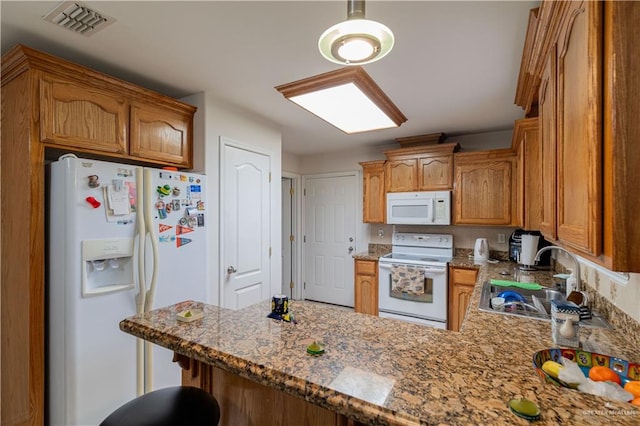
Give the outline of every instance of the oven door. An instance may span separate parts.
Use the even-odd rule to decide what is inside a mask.
[[[447,315],[447,297],[448,277],[446,264],[425,266],[406,263],[380,261],[379,266],[379,311],[411,316],[438,321],[446,323]],[[423,291],[418,294],[414,294],[410,291],[400,292],[393,286],[392,277],[392,265],[402,265],[421,269],[424,275]]]

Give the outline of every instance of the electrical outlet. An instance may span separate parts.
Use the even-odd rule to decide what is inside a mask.
[[[502,233],[499,233],[498,236],[498,243],[505,243],[506,241],[506,234]]]
[[[379,229],[378,232],[378,236],[379,238],[383,238],[384,236],[384,229]]]

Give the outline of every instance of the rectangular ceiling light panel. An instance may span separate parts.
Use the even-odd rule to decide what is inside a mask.
[[[285,97],[348,134],[397,127],[407,120],[399,110],[361,67],[348,67],[276,87]]]

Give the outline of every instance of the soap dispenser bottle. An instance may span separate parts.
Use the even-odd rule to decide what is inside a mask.
[[[566,297],[568,297],[573,291],[577,291],[577,279],[574,270],[570,268],[567,268],[570,274],[566,281]]]

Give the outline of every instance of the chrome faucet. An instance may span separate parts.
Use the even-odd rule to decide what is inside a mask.
[[[534,259],[537,263],[540,259],[541,254],[547,251],[554,249],[561,251],[567,254],[574,262],[575,266],[574,271],[576,278],[576,291],[580,291],[581,286],[580,263],[575,255],[562,247],[556,246],[550,245],[552,246],[546,246],[540,249],[536,254]]]

